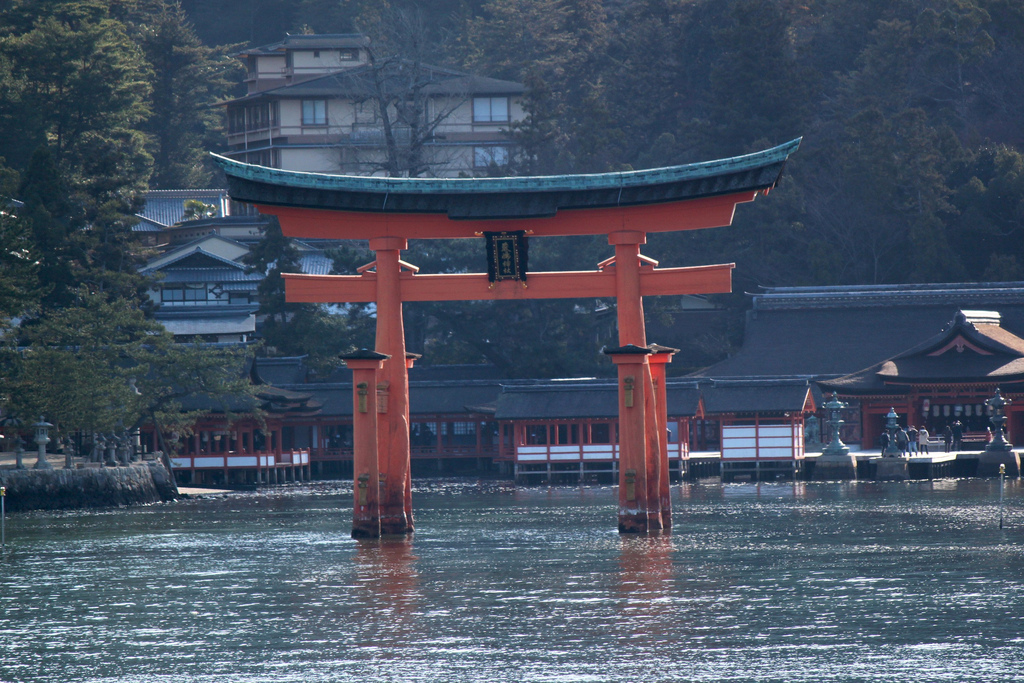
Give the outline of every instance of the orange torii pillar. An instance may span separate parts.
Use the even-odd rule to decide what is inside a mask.
[[[412,495],[411,472],[411,445],[410,448],[409,464],[406,468],[406,475],[404,499],[404,505],[407,519],[410,529],[414,526],[413,521]],[[423,356],[420,354],[406,352],[406,386],[408,386],[408,370],[412,369],[414,362]],[[407,440],[411,438],[408,432],[411,427],[409,403],[407,399],[405,411],[405,420],[407,432]]]
[[[667,530],[671,528],[672,522],[669,452],[668,448],[668,426],[666,372],[666,365],[671,362],[672,357],[679,349],[653,344],[649,346],[652,352],[648,359],[654,384],[655,398],[657,405],[656,416],[661,459],[660,498],[660,504],[663,528]]]
[[[395,237],[380,237],[369,240],[370,249],[376,253],[377,309],[376,350],[390,357],[384,362],[377,386],[378,412],[384,414],[378,423],[378,447],[383,461],[380,468],[380,525],[382,534],[402,534],[412,532],[415,526],[406,506],[406,491],[410,474],[410,441],[408,416],[409,394],[407,364],[402,306],[400,250],[407,249],[407,239]]]
[[[376,381],[378,372],[389,356],[372,351],[363,349],[354,353],[343,355],[342,359],[353,372],[353,478],[354,482],[353,521],[351,534],[353,538],[377,538],[382,534],[379,511],[379,477],[377,433],[378,429],[376,391]]]
[[[619,430],[618,442],[619,452],[619,499],[618,526],[620,533],[643,533],[652,530],[652,522],[647,448],[646,403],[644,396],[644,374],[650,374],[646,356],[651,352],[645,347],[629,344],[621,347],[604,349],[604,353],[610,356],[617,367],[618,382]],[[654,530],[661,529],[660,512]]]
[[[620,492],[619,528],[621,532],[659,531],[664,527],[661,508],[661,478],[668,473],[662,471],[661,440],[658,434],[658,408],[648,356],[641,287],[641,267],[643,263],[654,264],[640,254],[640,245],[646,243],[646,234],[638,231],[618,231],[609,234],[609,243],[615,247],[615,274],[619,349],[607,350],[619,368],[620,452],[619,478]],[[627,494],[641,488],[643,492],[630,501]],[[623,429],[629,432],[628,440],[622,435]]]

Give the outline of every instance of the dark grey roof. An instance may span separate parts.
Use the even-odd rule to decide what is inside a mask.
[[[156,221],[141,215],[136,216],[141,220],[132,227],[132,232],[143,233],[158,233],[163,231],[167,226]]]
[[[239,52],[238,55],[263,55],[282,54],[289,49],[331,49],[361,47],[368,45],[370,41],[367,37],[361,34],[286,34],[284,39],[275,43],[251,48]]]
[[[941,332],[959,310],[972,308],[998,311],[1002,316],[1002,327],[1018,336],[1024,336],[1024,283],[881,286],[841,288],[776,288],[753,297],[754,308],[747,314],[743,346],[734,356],[698,372],[694,376],[717,377],[779,376],[799,375],[820,378],[832,378],[856,372],[906,351]]]
[[[306,370],[302,357],[259,357],[254,360],[255,370],[266,383],[278,386],[287,385],[296,385],[305,382]]]
[[[495,417],[500,420],[592,418],[616,418],[618,411],[617,382],[604,380],[595,380],[587,382],[547,382],[523,386],[504,386],[497,400]]]
[[[259,91],[224,103],[230,105],[264,99],[330,98],[363,98],[371,94],[369,77],[373,72],[369,66],[360,66],[341,70],[299,82]],[[421,67],[426,82],[422,91],[427,95],[449,95],[467,97],[478,95],[519,95],[526,90],[521,83],[465,73],[441,67]]]
[[[245,265],[214,254],[200,247],[184,248],[160,265],[155,267],[146,267],[140,270],[145,273],[173,270],[214,268],[218,270],[231,271],[245,271]],[[256,279],[261,279],[261,275]]]
[[[319,275],[330,274],[333,268],[333,260],[322,252],[315,252],[313,253],[304,253],[299,255],[299,265],[302,273],[306,274]]]
[[[235,291],[255,291],[258,284],[264,277],[258,273],[247,273],[241,270],[221,268],[184,268],[180,269],[170,269],[163,271],[164,277],[160,280],[160,284],[175,283],[249,283],[248,286],[231,288]]]
[[[616,381],[604,379],[585,380],[559,380],[502,386],[502,394],[498,398],[495,415],[497,419],[508,420],[543,419],[616,419],[618,415],[618,390]],[[668,414],[673,417],[691,417],[697,414],[701,396],[701,391],[696,382],[671,380],[666,383],[668,406]]]
[[[731,413],[755,413],[764,414],[801,412],[811,386],[807,380],[796,380],[775,379],[771,380],[756,380],[736,381],[718,380],[701,384],[705,408],[708,415]]]
[[[837,390],[841,393],[877,394],[906,393],[913,384],[942,384],[955,383],[974,384],[1016,382],[1024,381],[1024,340],[999,326],[998,319],[986,315],[974,320],[968,312],[959,312],[945,330],[918,345],[895,356],[859,371],[821,384],[825,390]]]
[[[218,320],[232,321],[239,323],[248,321],[250,316],[258,309],[258,305],[252,304],[230,305],[202,305],[198,304],[194,306],[168,307],[161,307],[154,312],[154,318],[161,321],[172,320],[185,320],[189,319],[202,320]]]

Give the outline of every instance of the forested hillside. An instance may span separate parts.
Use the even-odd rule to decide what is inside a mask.
[[[24,198],[32,227],[23,233],[5,228],[4,268],[32,268],[10,256],[23,247],[36,255],[46,287],[32,289],[30,277],[18,279],[22,300],[64,304],[80,282],[127,291],[131,286],[129,217],[142,188],[193,186],[214,182],[202,154],[222,144],[220,101],[237,93],[241,76],[229,54],[243,46],[275,42],[287,31],[380,33],[402,15],[419,14],[436,63],[526,83],[529,118],[514,131],[523,151],[512,166],[513,173],[575,173],[649,167],[737,155],[803,136],[804,142],[775,193],[739,210],[733,228],[653,237],[645,251],[668,266],[735,261],[737,293],[768,285],[1024,280],[1024,2],[1013,0],[439,0],[430,2],[342,0],[11,0],[0,16],[0,138],[5,161],[4,194]],[[498,316],[491,305],[410,308],[411,338],[433,339],[435,360],[491,360],[510,368],[523,368],[517,351],[509,349],[509,329],[515,330],[516,345],[543,344],[563,348],[551,365],[535,372],[575,373],[570,350],[608,336],[591,307],[554,302],[506,306]],[[610,253],[603,240],[551,240],[531,245],[531,264],[535,269],[590,268]],[[479,250],[463,246],[419,246],[408,258],[428,271],[481,269]]]

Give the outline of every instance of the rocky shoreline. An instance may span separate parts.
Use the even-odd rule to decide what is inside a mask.
[[[128,506],[176,500],[180,497],[173,479],[162,462],[154,461],[119,467],[95,467],[39,469],[0,469],[0,485],[6,488],[5,508],[12,512],[32,510],[60,510]]]

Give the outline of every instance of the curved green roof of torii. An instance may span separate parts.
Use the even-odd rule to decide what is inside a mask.
[[[595,174],[467,178],[421,178],[354,176],[281,170],[239,162],[219,155],[211,155],[227,176],[229,194],[233,199],[258,204],[353,211],[407,213],[446,213],[450,219],[512,218],[553,216],[558,210],[640,205],[677,201],[772,188],[779,180],[786,160],[800,146],[801,138],[765,150],[730,158],[653,169]]]

